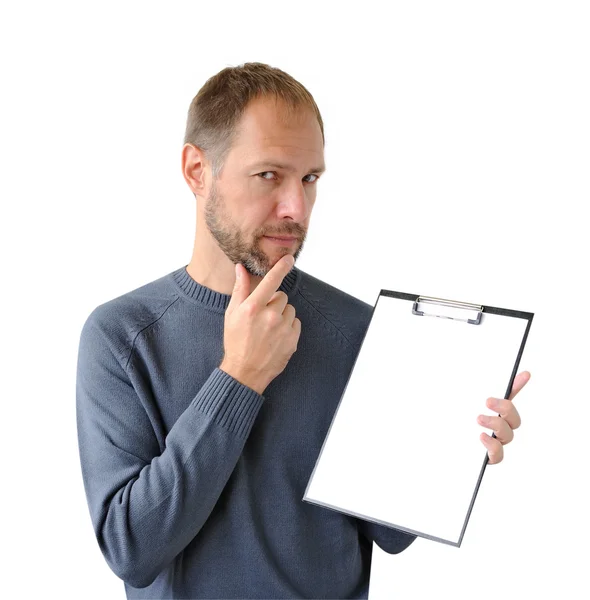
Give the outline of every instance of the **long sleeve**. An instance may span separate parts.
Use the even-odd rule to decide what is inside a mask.
[[[369,541],[374,542],[383,550],[390,554],[398,554],[404,550],[413,543],[417,536],[403,532],[399,530],[376,524],[376,523],[359,519],[358,523],[360,531]]]
[[[207,380],[166,436],[164,451],[159,447],[149,416],[126,370],[125,357],[119,355],[118,346],[111,338],[109,328],[93,312],[83,326],[79,345],[76,386],[76,411],[79,448],[83,480],[93,526],[101,551],[113,572],[133,587],[146,587],[197,535],[213,509],[239,458],[264,398],[220,369],[214,369]]]

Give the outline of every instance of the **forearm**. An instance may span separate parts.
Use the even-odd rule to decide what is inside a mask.
[[[213,509],[237,462],[263,399],[256,393],[220,370],[215,370],[203,387],[167,434],[165,450],[147,462],[111,444],[108,437],[117,429],[114,424],[111,430],[96,426],[91,411],[80,410],[79,426],[80,446],[84,478],[95,531],[101,549],[112,570],[122,579],[134,587],[144,587],[150,584],[161,570],[196,536]],[[82,393],[79,401],[84,404]]]

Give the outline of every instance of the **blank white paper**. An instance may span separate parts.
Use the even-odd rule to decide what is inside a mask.
[[[484,430],[476,421],[479,414],[496,414],[486,408],[485,401],[490,396],[504,398],[529,321],[525,318],[483,313],[479,326],[456,320],[412,314],[413,301],[380,295],[368,330],[304,496],[305,500],[430,538],[458,545],[487,453],[478,436]],[[439,307],[425,304],[419,308],[436,313]]]

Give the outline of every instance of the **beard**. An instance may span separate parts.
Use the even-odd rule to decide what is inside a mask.
[[[287,228],[287,224],[279,231],[269,231],[265,228],[260,228],[253,233],[251,240],[247,239],[244,233],[233,221],[227,211],[223,197],[219,194],[214,179],[210,194],[205,207],[205,222],[211,234],[218,244],[220,248],[233,264],[241,263],[251,275],[264,277],[274,265],[269,257],[259,244],[265,235],[292,236],[300,240],[299,246],[293,255],[296,261],[302,250],[307,232],[302,227],[292,221]],[[290,252],[283,252],[279,257]]]

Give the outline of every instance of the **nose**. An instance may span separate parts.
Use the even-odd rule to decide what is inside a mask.
[[[290,218],[296,222],[301,223],[306,221],[313,207],[315,199],[315,190],[308,190],[301,181],[299,184],[294,184],[283,190],[277,208],[277,216],[281,219]]]

